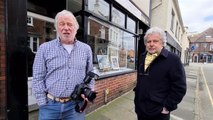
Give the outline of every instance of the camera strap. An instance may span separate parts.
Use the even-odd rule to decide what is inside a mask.
[[[84,102],[82,106],[79,105],[79,103],[78,101],[75,107],[76,112],[79,112],[80,113],[84,111],[87,105],[87,101],[85,99]]]

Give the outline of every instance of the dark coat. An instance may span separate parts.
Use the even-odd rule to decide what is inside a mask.
[[[135,89],[134,87],[135,95],[135,100],[134,98],[135,106],[135,111],[138,115],[149,116],[153,116],[161,113],[161,112],[164,106],[165,107],[170,111],[174,110],[177,108],[177,104],[180,103],[186,92],[186,78],[184,68],[180,59],[176,54],[170,52],[166,49],[163,48],[159,56],[156,57],[152,62],[148,68],[144,72],[144,66],[145,58],[147,53],[146,52],[142,54],[141,53],[139,64],[137,78],[137,83]]]

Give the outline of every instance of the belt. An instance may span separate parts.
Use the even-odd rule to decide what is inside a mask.
[[[47,94],[47,97],[58,102],[64,103],[70,101],[71,99],[71,97],[64,97],[60,98],[52,96],[51,94]]]

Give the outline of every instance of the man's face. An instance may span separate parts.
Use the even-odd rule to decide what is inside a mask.
[[[148,52],[148,53],[152,54],[157,53],[159,54],[160,53],[162,48],[163,48],[163,43],[161,39],[160,40],[160,35],[158,34],[149,34],[147,37],[147,42],[145,43],[146,49]]]
[[[75,36],[77,32],[75,24],[73,18],[70,16],[61,16],[58,18],[57,27],[57,31],[60,39],[63,44],[72,44],[74,41]]]

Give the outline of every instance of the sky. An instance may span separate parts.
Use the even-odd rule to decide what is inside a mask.
[[[188,32],[191,33],[199,33],[204,31],[210,27],[213,27],[213,9],[212,4],[213,6],[213,1],[211,0],[177,0],[179,1],[179,5],[181,13],[184,26],[187,26],[189,28]]]

